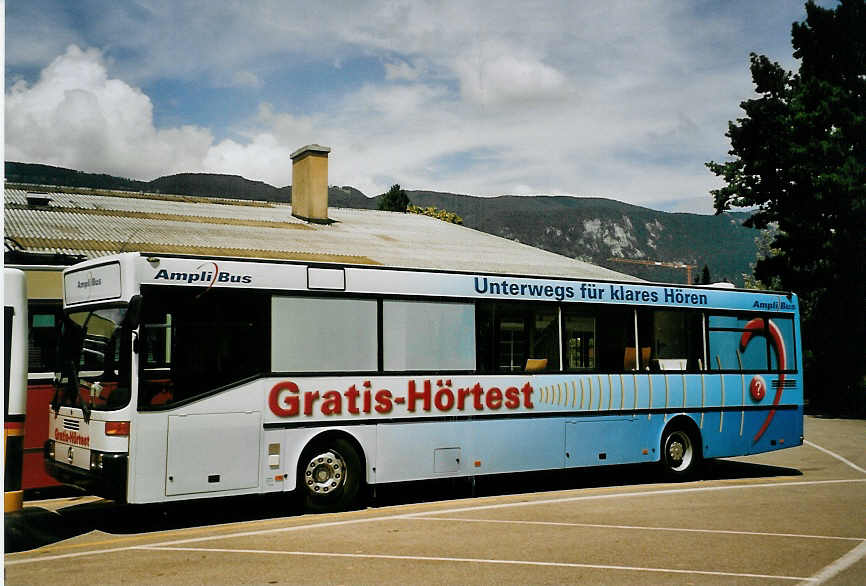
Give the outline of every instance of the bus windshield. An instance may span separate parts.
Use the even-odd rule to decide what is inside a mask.
[[[82,408],[87,415],[92,410],[103,411],[120,409],[126,406],[130,401],[131,374],[131,329],[124,324],[127,307],[114,307],[68,313],[63,324],[60,346],[61,361],[57,389],[52,405],[55,410],[62,406]]]

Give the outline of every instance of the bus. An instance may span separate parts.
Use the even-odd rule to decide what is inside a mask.
[[[705,287],[551,277],[139,253],[126,253],[82,263],[64,270],[64,313],[58,390],[50,405],[46,466],[56,479],[126,503],[155,503],[220,496],[294,492],[310,510],[336,510],[352,505],[364,486],[386,483],[656,461],[672,480],[694,477],[704,459],[754,454],[803,444],[803,392],[798,299],[794,294]]]
[[[4,512],[20,511],[23,503],[22,478],[22,462],[28,367],[27,328],[28,321],[27,306],[27,290],[24,272],[4,267],[4,287],[3,291],[4,317],[4,492]]]
[[[44,415],[54,393],[53,381],[56,368],[58,340],[63,313],[62,298],[62,271],[65,266],[42,264],[20,264],[23,254],[19,252],[13,256],[14,264],[7,263],[6,267],[21,270],[24,274],[27,287],[27,345],[28,363],[26,405],[25,413],[34,415],[25,417],[24,427],[21,487],[27,495],[39,491],[46,494],[46,490],[57,493],[63,491],[60,484],[47,474],[43,460],[44,444],[48,437],[48,420]],[[73,264],[68,258],[58,255],[51,255],[50,260],[66,261],[66,265]]]

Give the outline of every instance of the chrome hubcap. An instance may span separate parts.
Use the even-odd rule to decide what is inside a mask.
[[[671,459],[675,462],[681,462],[683,457],[684,450],[682,444],[679,442],[672,442],[670,446],[669,452]]]
[[[693,456],[691,442],[687,434],[680,431],[676,431],[669,436],[667,447],[667,452],[670,468],[675,471],[681,471],[687,469],[691,462]]]
[[[334,491],[345,483],[345,462],[337,452],[330,450],[317,454],[311,458],[305,469],[304,476],[304,483],[308,491],[315,494],[326,494]]]

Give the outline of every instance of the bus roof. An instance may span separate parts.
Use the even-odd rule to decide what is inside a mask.
[[[482,271],[461,271],[297,261],[136,252],[93,259],[64,269],[64,306],[69,307],[93,304],[113,304],[130,300],[138,293],[141,286],[160,286],[279,291],[341,293],[360,295],[386,295],[410,298],[445,298],[514,300],[639,306],[678,309],[686,308],[789,313],[798,311],[798,300],[792,293],[736,289],[714,285],[683,285],[541,275],[532,273],[503,275]]]

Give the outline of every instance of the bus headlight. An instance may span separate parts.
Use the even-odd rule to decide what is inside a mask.
[[[95,452],[91,452],[90,463],[90,469],[94,471],[102,471],[103,467],[103,455],[101,452],[97,452],[93,451]]]
[[[54,460],[55,452],[55,440],[47,440],[44,446],[44,458],[48,460]]]

